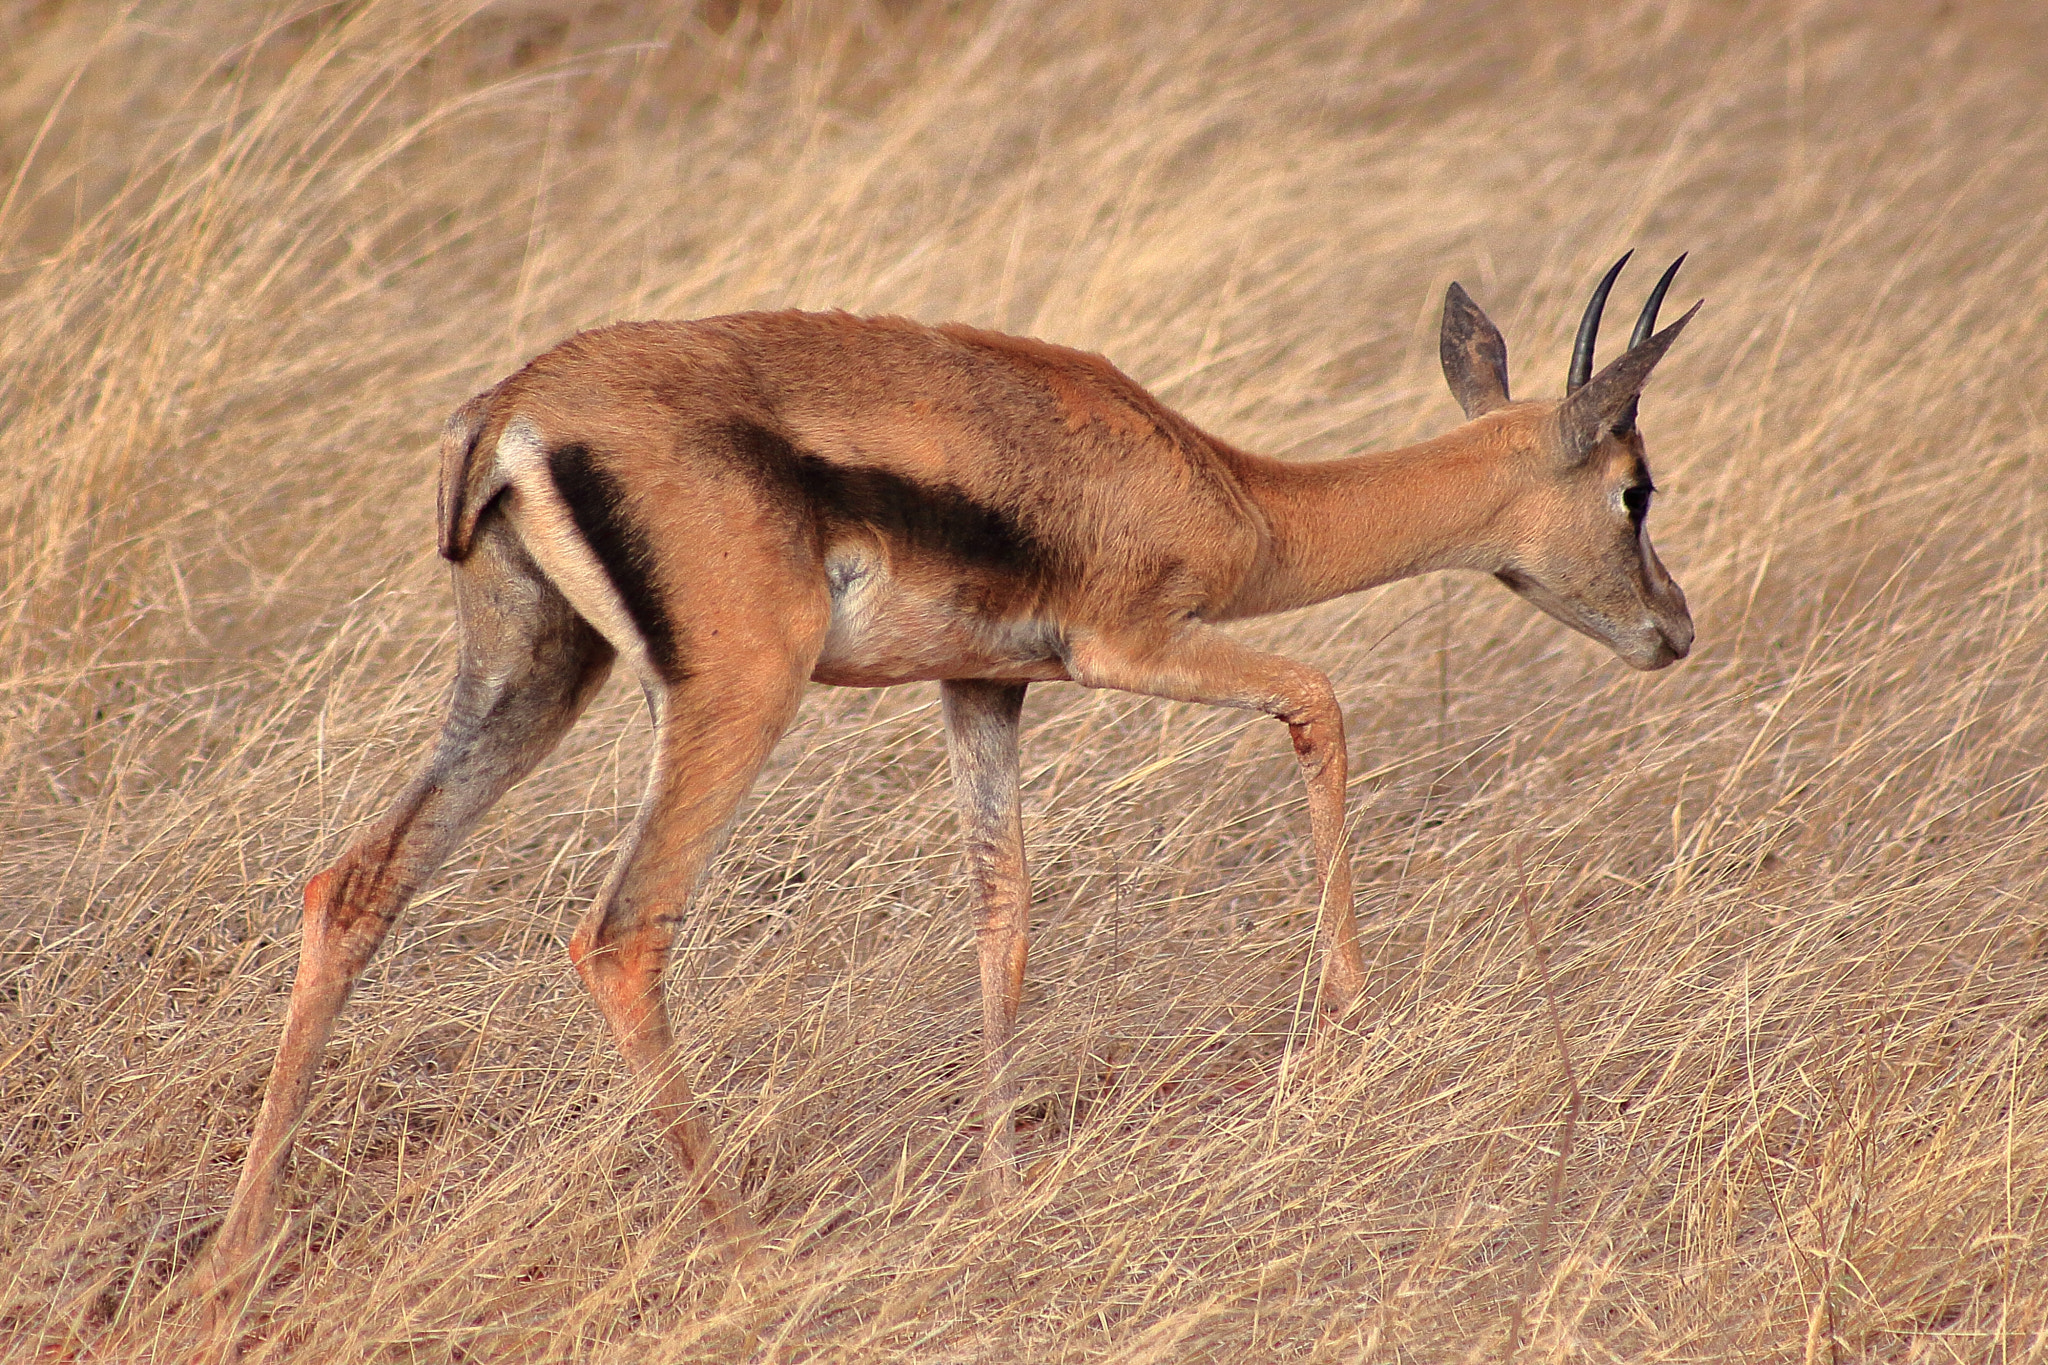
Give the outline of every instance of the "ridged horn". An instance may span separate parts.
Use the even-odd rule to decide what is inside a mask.
[[[1682,253],[1666,269],[1649,296],[1634,328],[1629,345],[1631,351],[1654,334],[1658,312],[1668,289],[1688,253]],[[1634,430],[1638,413],[1638,398],[1631,398],[1617,424],[1617,430],[1625,432]]]
[[[1629,344],[1630,350],[1648,339],[1654,332],[1659,309],[1676,274],[1689,253],[1683,253],[1667,267],[1650,294],[1636,323]]]
[[[1578,329],[1567,379],[1567,396],[1588,382],[1592,376],[1595,346],[1599,328],[1608,296],[1620,272],[1632,255],[1632,248],[1612,265],[1593,292]]]

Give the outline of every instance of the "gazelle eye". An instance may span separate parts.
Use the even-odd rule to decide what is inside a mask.
[[[1643,523],[1649,509],[1653,488],[1645,483],[1626,488],[1622,493],[1622,501],[1632,520],[1639,526]]]

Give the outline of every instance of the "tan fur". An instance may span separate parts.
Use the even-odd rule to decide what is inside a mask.
[[[965,327],[791,312],[619,325],[573,336],[465,406],[451,420],[442,448],[441,550],[453,563],[464,648],[449,716],[433,756],[390,813],[307,888],[305,942],[278,1059],[232,1210],[204,1273],[216,1285],[248,1263],[274,1225],[282,1167],[335,1014],[403,905],[496,797],[541,759],[620,658],[647,691],[656,715],[655,758],[635,835],[572,941],[570,954],[630,1063],[657,1087],[657,1111],[710,1221],[745,1255],[753,1226],[713,1170],[717,1155],[687,1086],[667,1065],[671,1034],[659,980],[690,891],[810,681],[859,687],[941,679],[961,821],[979,910],[988,1134],[982,1161],[997,1187],[1012,1183],[1009,1057],[1025,964],[1029,894],[1017,793],[1017,721],[1028,682],[1054,680],[1257,710],[1286,722],[1308,791],[1324,947],[1318,1018],[1334,1022],[1356,1006],[1363,978],[1343,836],[1346,759],[1341,709],[1319,670],[1239,644],[1215,623],[1308,604],[1435,568],[1490,571],[1544,609],[1647,669],[1681,658],[1693,635],[1682,597],[1620,499],[1647,495],[1633,395],[1682,322],[1632,350],[1569,403],[1507,401],[1504,342],[1455,285],[1445,313],[1445,374],[1475,420],[1407,449],[1306,465],[1261,458],[1205,434],[1096,355]]]

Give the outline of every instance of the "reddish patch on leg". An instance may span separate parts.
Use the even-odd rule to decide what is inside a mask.
[[[325,969],[339,967],[344,977],[351,980],[378,946],[408,895],[398,883],[388,850],[373,858],[365,858],[358,847],[308,881],[304,893],[302,966],[315,961]]]
[[[1312,754],[1317,746],[1311,731],[1311,723],[1293,723],[1288,726],[1293,747],[1298,757],[1306,761]]]
[[[336,878],[336,868],[330,868],[322,871],[309,880],[303,892],[304,911],[308,917],[324,914],[333,899],[333,884]]]

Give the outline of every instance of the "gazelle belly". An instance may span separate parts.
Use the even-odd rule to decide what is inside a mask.
[[[1068,677],[1051,626],[1032,615],[1014,616],[989,612],[982,604],[986,595],[964,590],[957,576],[901,574],[877,554],[858,549],[838,548],[828,555],[826,565],[831,604],[830,626],[811,679],[839,686],[883,686],[919,680],[966,678],[1010,680],[1059,680]]]

